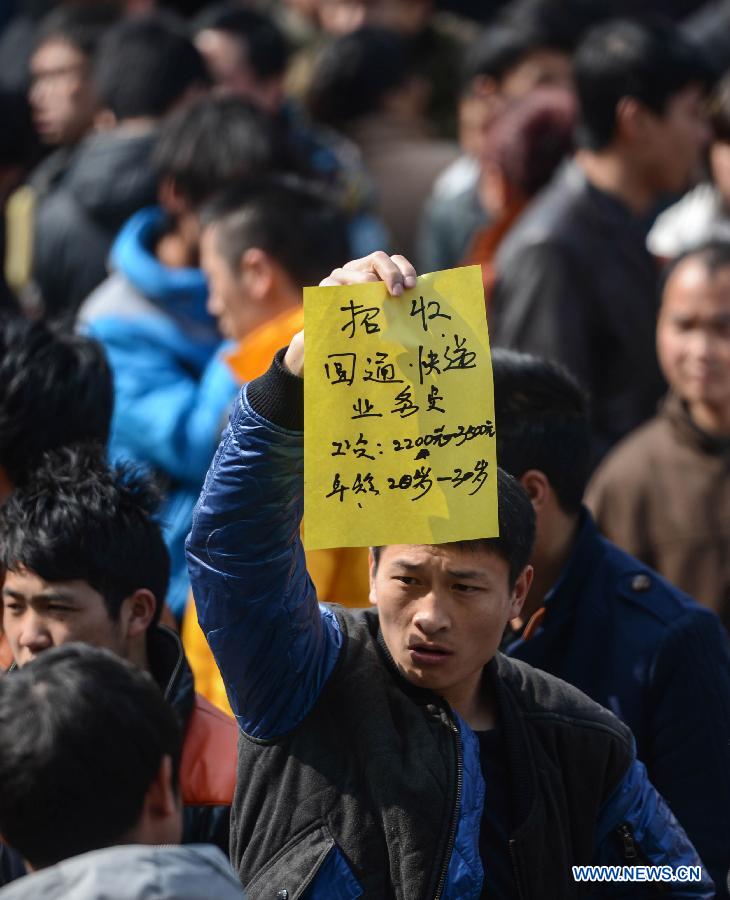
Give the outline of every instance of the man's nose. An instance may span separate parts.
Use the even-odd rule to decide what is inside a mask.
[[[421,598],[413,620],[415,626],[426,635],[430,636],[449,628],[450,622],[447,599],[438,589],[433,589]]]
[[[703,329],[696,329],[690,339],[690,349],[692,354],[696,360],[707,360],[711,353],[712,336]]]
[[[42,618],[29,611],[23,619],[21,632],[19,638],[19,644],[21,648],[26,649],[33,653],[37,653],[49,648],[52,644],[51,637]]]

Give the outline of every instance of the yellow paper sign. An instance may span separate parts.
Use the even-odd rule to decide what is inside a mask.
[[[305,544],[308,549],[405,543],[443,543],[498,535],[493,383],[481,272],[479,265],[422,275],[413,289],[394,299],[382,283],[305,289]]]

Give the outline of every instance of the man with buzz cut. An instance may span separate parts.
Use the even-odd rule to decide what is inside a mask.
[[[240,730],[237,789],[232,810],[231,855],[249,898],[356,898],[564,898],[584,896],[584,886],[574,881],[572,865],[643,861],[672,868],[702,865],[693,847],[636,759],[631,733],[614,716],[565,683],[496,652],[505,626],[519,613],[534,576],[529,562],[534,536],[534,514],[525,491],[503,471],[498,476],[500,537],[438,545],[403,544],[372,548],[370,562],[370,611],[319,605],[305,565],[299,531],[302,506],[304,336],[299,333],[266,374],[244,386],[203,488],[188,541],[188,556],[199,619],[219,665]],[[393,297],[416,285],[416,273],[405,258],[376,253],[335,270],[323,285],[383,280]],[[698,881],[663,883],[668,897],[714,897],[710,877],[700,868]],[[632,899],[647,896],[657,885],[632,885]]]

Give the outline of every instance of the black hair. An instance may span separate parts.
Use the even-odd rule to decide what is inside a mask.
[[[543,472],[555,492],[561,508],[570,515],[579,511],[590,468],[591,452],[591,430],[588,396],[573,377],[558,364],[544,359],[503,349],[494,349],[492,357],[494,378],[495,422],[497,441],[497,457],[500,465],[517,479],[531,468]]]
[[[529,562],[531,557],[535,538],[535,513],[527,493],[515,478],[502,468],[497,469],[498,516],[499,537],[453,542],[453,546],[471,550],[485,549],[505,560],[509,566],[509,588],[513,588],[519,576]],[[371,547],[376,567],[379,562],[382,547]]]
[[[540,50],[550,50],[567,54],[572,52],[577,36],[562,12],[549,18],[540,16],[517,19],[509,18],[484,30],[469,47],[465,57],[462,69],[463,90],[468,92],[474,80],[483,75],[499,82],[529,55]]]
[[[171,177],[179,191],[194,205],[198,205],[229,185],[245,177],[260,175],[274,165],[274,140],[269,118],[248,101],[236,96],[203,97],[177,111],[163,124],[153,155],[153,161],[160,175]]]
[[[102,595],[110,619],[117,621],[124,600],[139,589],[149,589],[157,600],[153,626],[159,619],[169,580],[170,562],[158,522],[153,518],[159,504],[159,495],[149,480],[129,465],[108,466],[101,448],[95,445],[79,445],[48,452],[21,486],[15,490],[0,511],[0,567],[16,572],[23,567],[49,582],[83,580]]]
[[[326,47],[315,66],[310,85],[307,101],[310,112],[315,120],[339,128],[365,115],[379,110],[385,97],[405,84],[414,72],[414,61],[406,39],[387,29],[367,26],[338,38]]]
[[[248,9],[231,2],[226,2],[205,10],[195,21],[193,31],[198,33],[204,30],[223,31],[238,41],[244,52],[247,61],[258,78],[263,79],[282,76],[285,72],[289,56],[289,46],[285,35],[271,17],[252,9]]]
[[[660,287],[661,294],[663,295],[669,280],[680,266],[689,259],[696,259],[704,265],[706,271],[712,276],[719,270],[730,266],[730,241],[713,238],[694,245],[679,254],[668,263],[662,272]]]
[[[162,117],[192,88],[207,85],[208,77],[204,60],[177,20],[161,12],[122,20],[109,30],[100,43],[96,56],[93,76],[96,89],[103,103],[120,120],[138,117]]]
[[[0,322],[0,463],[11,482],[20,484],[44,451],[75,442],[94,441],[104,444],[108,438],[113,406],[113,385],[111,372],[101,345],[88,337],[60,332],[40,321],[32,322],[19,318],[1,317]]]
[[[68,5],[58,7],[47,14],[39,24],[35,36],[35,49],[52,40],[61,40],[71,45],[91,62],[100,40],[104,34],[120,17],[120,7],[118,2],[98,2],[93,4]]]
[[[216,246],[232,272],[237,272],[241,256],[250,248],[259,248],[275,259],[286,272],[294,284],[300,287],[317,284],[349,256],[346,216],[319,187],[291,177],[280,177],[242,183],[217,197],[203,209],[201,217],[204,224],[216,224]]]
[[[624,20],[619,19],[603,23],[590,30],[577,48],[574,60],[574,73],[580,108],[578,139],[581,145],[597,151],[605,147],[614,139],[617,107],[622,98],[633,97],[659,116],[663,114],[670,99],[689,86],[695,84],[706,88],[711,83],[711,74],[703,62],[697,49],[674,24],[662,19]]]
[[[181,732],[176,716],[149,675],[110,652],[80,644],[70,644],[48,650],[25,666],[0,680],[0,834],[35,868],[43,868],[79,854],[122,843],[140,819],[146,793],[159,772],[164,756],[171,757],[175,792],[181,748]]]

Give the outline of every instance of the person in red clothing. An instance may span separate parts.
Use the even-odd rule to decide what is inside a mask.
[[[47,453],[0,510],[0,567],[6,571],[3,589],[3,627],[17,667],[22,667],[49,649],[76,641],[111,651],[151,674],[177,715],[184,733],[180,774],[185,843],[213,843],[228,851],[229,817],[235,782],[237,728],[234,722],[196,693],[193,678],[177,634],[159,623],[171,565],[158,523],[153,518],[157,497],[150,484],[129,467],[109,468],[98,448],[80,445]]]

